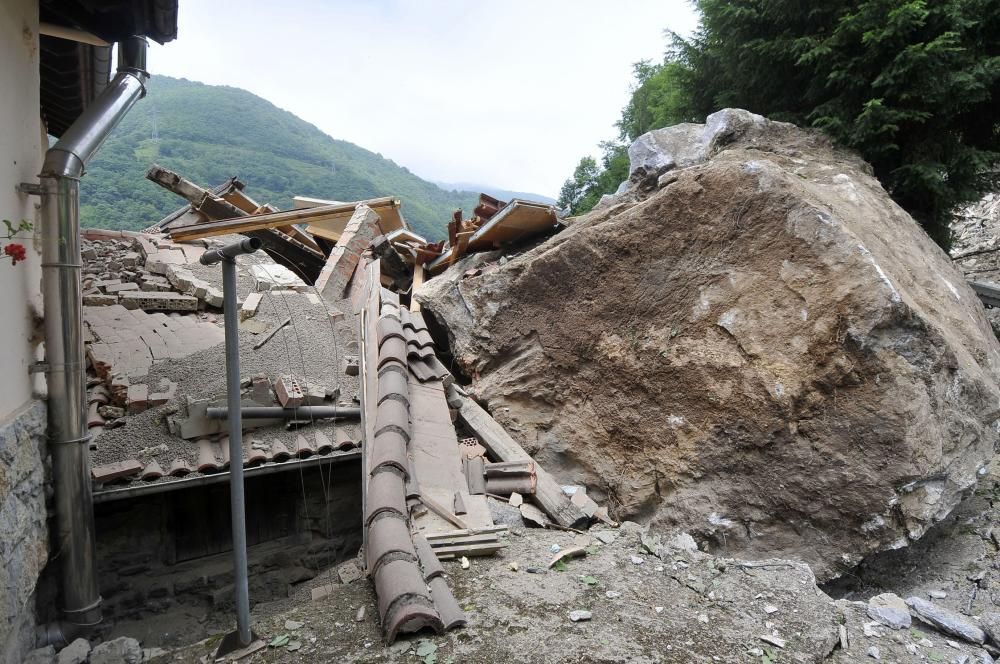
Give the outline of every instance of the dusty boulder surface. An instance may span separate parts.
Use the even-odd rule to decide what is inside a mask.
[[[776,556],[807,561],[822,581],[842,574],[871,552],[905,546],[947,515],[971,490],[994,452],[1000,408],[1000,348],[976,296],[947,257],[903,210],[894,204],[858,157],[836,150],[815,134],[731,108],[709,117],[706,125],[656,131],[632,151],[633,175],[620,191],[561,233],[519,255],[489,263],[481,256],[461,262],[423,285],[414,296],[446,335],[457,367],[472,379],[472,389],[502,424],[561,482],[583,484],[618,517],[689,530],[706,550],[744,557]],[[483,269],[475,276],[464,277],[473,262]]]

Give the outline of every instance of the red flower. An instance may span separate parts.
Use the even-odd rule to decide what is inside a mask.
[[[21,243],[8,243],[4,248],[4,254],[12,258],[12,264],[16,265],[20,261],[26,260],[26,249]]]

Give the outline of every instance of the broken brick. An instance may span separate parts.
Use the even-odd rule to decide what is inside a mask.
[[[296,379],[291,376],[282,376],[275,382],[275,391],[277,395],[279,403],[286,408],[293,408],[302,405],[305,397],[302,388]]]
[[[144,384],[133,384],[128,387],[127,392],[127,405],[129,414],[136,414],[144,412],[149,406],[149,395],[148,386]]]
[[[239,311],[239,318],[241,322],[254,316],[257,312],[258,307],[263,297],[261,293],[249,293]]]

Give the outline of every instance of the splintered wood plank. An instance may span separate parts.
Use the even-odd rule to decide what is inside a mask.
[[[472,399],[463,396],[451,387],[451,397],[460,401],[459,418],[479,439],[493,459],[504,462],[521,461],[533,461],[532,457],[483,409]],[[589,522],[587,515],[567,498],[558,482],[536,463],[535,468],[537,480],[536,494],[531,497],[551,519],[563,527],[578,528],[585,527]]]
[[[409,448],[421,494],[440,506],[452,506],[455,492],[461,492],[468,512],[460,519],[470,528],[493,526],[488,509],[480,497],[468,496],[467,485],[462,467],[461,453],[445,396],[443,384],[438,380],[422,384],[408,371],[408,388],[410,404],[411,436]],[[429,512],[414,521],[421,531],[430,533],[455,530],[455,523]]]

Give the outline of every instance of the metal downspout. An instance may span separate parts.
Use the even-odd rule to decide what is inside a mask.
[[[83,335],[79,206],[79,181],[85,167],[130,108],[144,96],[146,40],[136,37],[119,43],[119,67],[117,75],[46,154],[40,178],[43,288],[48,395],[48,436],[52,460],[56,521],[54,556],[61,564],[62,600],[65,623],[60,630],[48,627],[46,640],[98,624],[101,620],[101,602],[97,574],[95,531],[87,430],[86,375]]]

